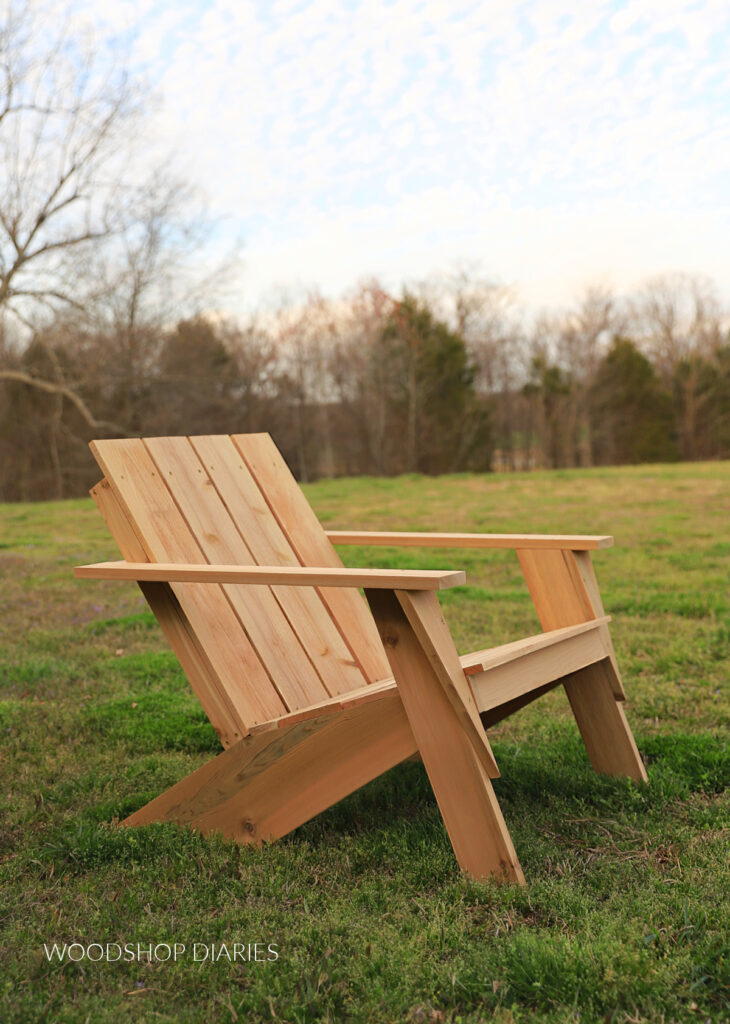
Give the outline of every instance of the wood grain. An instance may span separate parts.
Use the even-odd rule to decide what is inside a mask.
[[[203,649],[170,586],[161,582],[140,583],[140,587],[167,640],[178,659],[204,711],[224,746],[228,747],[247,733],[246,725]],[[107,481],[102,479],[90,492],[121,552],[127,558],[144,559],[146,552]]]
[[[246,728],[258,722],[270,720],[288,710],[256,652],[240,620],[220,586],[215,584],[193,586],[180,582],[171,585],[185,616]],[[91,447],[124,512],[144,546],[146,557],[153,563],[206,563],[200,546],[183,519],[155,464],[141,439],[92,441]]]
[[[286,536],[301,565],[342,568],[342,562],[282,457],[268,434],[249,434],[245,435],[233,435],[233,441],[265,498],[270,510]],[[360,595],[352,590],[326,589],[321,596],[335,623],[370,683],[390,677],[390,670],[371,613]]]
[[[284,729],[248,736],[127,818],[124,825],[142,825],[157,821],[171,821],[192,826],[204,833],[219,832],[242,843],[258,843],[278,839],[414,753],[415,741],[398,695],[385,693],[379,701],[351,708],[330,718],[295,723]]]
[[[450,548],[541,549],[594,550],[613,546],[613,537],[606,535],[586,535],[582,536],[560,535],[514,534],[435,533],[366,531],[327,531],[327,536],[334,545]]]
[[[231,521],[250,551],[256,565],[299,567],[299,561],[288,539],[272,512],[240,453],[229,437],[203,436],[188,439],[202,468],[229,514]],[[313,588],[292,587],[273,585],[272,592],[330,695],[356,690],[367,684],[368,680],[349,646],[338,629],[319,591]]]
[[[165,562],[148,563],[119,561],[111,561],[75,567],[74,574],[77,578],[203,583],[245,584],[261,586],[276,582],[292,586],[347,587],[357,588],[418,590],[431,591],[463,585],[466,577],[463,571],[324,568],[264,566],[215,565],[200,562],[192,564]]]
[[[185,526],[198,543],[205,562],[257,569],[249,546],[240,533],[187,438],[149,438],[144,443],[175,503]],[[223,583],[222,589],[243,627],[258,658],[288,709],[293,710],[325,698],[330,695],[276,597],[268,586],[244,587],[231,585],[236,581],[211,578],[211,582]],[[169,579],[185,581],[173,573]]]
[[[565,689],[590,759],[596,771],[612,775],[627,776],[637,781],[646,781],[647,776],[622,706],[617,697],[618,678],[609,649],[607,658],[572,675],[565,682]],[[519,550],[517,554],[542,626],[547,630],[593,619],[601,608],[594,608],[590,592],[591,588],[585,565],[581,568],[572,552]]]
[[[476,878],[492,877],[524,884],[524,877],[490,780],[474,748],[471,736],[465,731],[462,717],[458,715],[396,596],[385,590],[365,591],[375,617],[413,734],[427,772],[459,865],[466,873]]]
[[[560,679],[607,658],[608,654],[599,626],[563,639],[554,639],[550,644],[528,649],[518,657],[507,658],[501,663],[495,659],[485,671],[469,677],[476,704],[480,713],[486,712],[531,693],[547,684]]]
[[[433,671],[464,730],[470,738],[475,753],[489,776],[497,777],[499,773],[490,745],[480,721],[478,711],[471,688],[463,670],[452,638],[435,595],[397,590],[395,595],[403,610],[420,648],[427,658]]]

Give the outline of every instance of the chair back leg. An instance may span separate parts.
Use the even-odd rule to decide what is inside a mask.
[[[611,645],[611,657],[573,673],[564,680],[565,690],[591,762],[596,772],[632,778],[636,781],[647,781],[647,775],[622,706],[623,691]],[[603,611],[589,553],[563,550],[520,549],[517,554],[543,630],[550,630],[583,622],[602,615]]]

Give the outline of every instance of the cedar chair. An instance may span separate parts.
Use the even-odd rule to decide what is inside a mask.
[[[125,826],[169,820],[253,844],[278,839],[406,758],[421,754],[459,865],[468,875],[524,883],[523,874],[490,780],[499,774],[485,730],[562,682],[595,771],[645,780],[646,774],[623,710],[624,694],[589,552],[612,545],[608,536],[563,536],[325,532],[268,434],[99,440],[90,445],[105,478],[90,491],[125,560],[76,568],[77,578],[137,580],[225,750],[126,819]],[[344,568],[332,544],[515,549],[544,633],[460,657],[440,611],[435,591],[465,583],[464,572]]]

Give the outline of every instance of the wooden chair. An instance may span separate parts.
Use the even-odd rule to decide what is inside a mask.
[[[612,544],[611,537],[324,532],[268,434],[95,441],[90,445],[105,477],[91,492],[125,560],[76,568],[77,578],[137,580],[225,750],[125,820],[128,826],[168,820],[223,834],[244,843],[277,839],[416,752],[421,754],[460,867],[473,876],[525,882],[490,780],[499,774],[484,730],[562,682],[595,770],[645,781],[646,775],[622,708],[624,694],[589,552]],[[465,583],[464,572],[344,568],[332,544],[515,549],[545,633],[459,658],[438,604],[436,590]]]

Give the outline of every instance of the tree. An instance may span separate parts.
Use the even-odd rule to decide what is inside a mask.
[[[191,267],[190,254],[198,253],[209,222],[195,193],[174,174],[169,158],[150,164],[141,86],[134,86],[120,60],[86,36],[70,6],[65,12],[49,2],[9,0],[0,23],[0,267],[0,330],[15,341],[0,352],[0,395],[10,402],[14,388],[34,389],[58,414],[48,425],[47,443],[53,448],[59,423],[78,430],[81,441],[90,433],[139,433],[149,403],[149,377],[168,325],[182,315],[195,315],[197,299],[211,294],[211,279],[220,280],[220,267],[205,277]],[[45,359],[22,360],[22,349],[29,342],[46,349]],[[59,337],[67,359],[59,358]],[[54,493],[63,485],[59,473]],[[80,353],[72,352],[75,336]]]
[[[3,454],[0,460],[0,500],[36,500],[65,497],[70,493],[83,493],[95,481],[88,475],[92,468],[85,439],[92,418],[91,406],[96,397],[92,390],[66,388],[57,381],[86,379],[93,361],[93,345],[61,321],[40,331],[24,349],[4,354],[6,381],[0,384],[0,445]]]
[[[80,267],[93,247],[125,229],[129,212],[129,191],[124,184],[130,174],[130,147],[139,131],[137,98],[123,70],[106,65],[105,56],[95,52],[69,30],[70,14],[42,6],[13,2],[8,7],[0,31],[0,59],[4,68],[3,96],[0,100],[0,174],[5,184],[0,199],[0,311],[34,327],[40,308],[51,314],[60,307],[82,306]],[[60,25],[58,32],[49,33],[49,25]]]
[[[233,359],[213,325],[202,317],[180,321],[164,340],[157,365],[157,373],[154,387],[156,404],[159,410],[159,432],[166,434],[216,433],[235,430],[232,393],[235,382]]]
[[[488,397],[495,443],[503,466],[514,469],[520,454],[520,407],[519,382],[521,374],[520,362],[524,338],[514,288],[495,283],[473,266],[462,264],[447,276],[444,286],[444,305],[450,314],[448,318],[457,333],[464,338],[475,373],[475,385],[477,392]]]
[[[567,400],[571,393],[571,381],[559,366],[550,360],[545,344],[536,343],[530,365],[529,378],[523,389],[523,393],[531,402],[533,409],[533,442],[541,453],[535,461],[539,464],[546,464],[554,468],[566,464],[566,450],[570,447],[569,432],[571,425],[566,414]]]
[[[280,370],[273,338],[253,319],[243,327],[225,320],[219,327],[219,333],[233,362],[235,379],[232,398],[237,430],[244,433],[269,432],[276,438],[283,433],[286,413],[279,400],[280,384]]]
[[[689,399],[693,403],[692,420],[694,431],[693,458],[704,459],[730,457],[730,345],[725,344],[706,357],[696,356],[683,360],[677,366],[674,376],[675,398],[680,423],[687,423],[685,404]]]
[[[330,378],[328,353],[336,343],[338,335],[338,315],[333,305],[314,289],[299,303],[292,294],[282,293],[280,306],[272,330],[282,370],[279,376],[280,399],[287,409],[288,426],[278,436],[282,451],[299,479],[306,481],[321,475],[330,476],[333,472],[332,436],[329,412],[334,398],[332,382]]]
[[[565,403],[566,424],[564,433],[566,445],[565,460],[568,465],[591,465],[592,451],[590,431],[590,395],[602,354],[611,337],[618,333],[623,325],[624,316],[612,292],[606,286],[592,285],[584,290],[573,306],[559,318],[555,333],[557,363],[571,383],[568,399]]]
[[[434,317],[430,309],[406,291],[389,316],[381,335],[379,356],[387,367],[386,391],[392,404],[391,435],[393,440],[404,438],[399,471],[439,473],[478,466],[485,468],[489,466],[488,417],[485,405],[479,403],[474,387],[475,370],[470,362],[464,339]]]
[[[391,438],[387,384],[390,369],[381,356],[381,340],[385,325],[394,310],[396,301],[376,279],[361,283],[355,292],[347,297],[338,333],[330,350],[328,359],[329,373],[337,403],[333,433],[337,441],[337,453],[340,472],[351,474],[366,474],[383,475],[392,470]]]
[[[634,300],[634,311],[643,347],[654,361],[665,386],[677,390],[681,416],[678,426],[680,455],[687,460],[700,457],[698,430],[699,369],[723,343],[722,325],[725,314],[713,283],[701,276],[676,273],[663,275],[650,279]]]
[[[591,393],[591,425],[594,447],[594,462],[601,464],[617,464],[672,461],[677,457],[674,416],[671,395],[658,378],[651,364],[630,339],[618,336],[599,367]]]

